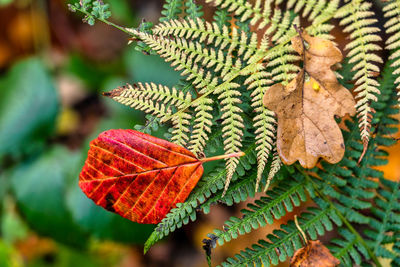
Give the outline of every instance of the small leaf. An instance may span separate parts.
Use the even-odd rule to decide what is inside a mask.
[[[133,130],[110,130],[100,134],[96,139],[91,142],[87,159],[80,175],[79,185],[84,193],[96,203],[106,209],[138,223],[159,223],[169,211],[179,203],[185,201],[188,196],[203,174],[203,162],[222,158],[243,155],[241,153],[198,160],[193,153],[182,147],[164,140]]]

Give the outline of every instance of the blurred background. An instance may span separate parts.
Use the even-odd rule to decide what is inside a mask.
[[[132,128],[136,125],[146,123],[143,114],[102,97],[100,93],[128,83],[151,81],[171,86],[177,83],[179,76],[162,60],[155,56],[146,55],[127,45],[127,35],[105,24],[98,22],[93,26],[83,23],[80,14],[70,13],[64,0],[0,0],[0,262],[0,266],[44,266],[118,266],[125,267],[148,266],[207,266],[201,240],[215,228],[221,228],[224,221],[233,215],[238,215],[244,204],[234,208],[214,205],[209,215],[200,215],[199,220],[175,232],[168,238],[153,247],[147,254],[143,256],[143,244],[155,226],[136,224],[104,210],[91,202],[78,187],[78,177],[87,153],[89,141],[106,129]],[[161,13],[162,0],[106,0],[110,5],[113,21],[123,26],[137,27],[142,19],[156,23]],[[273,225],[253,232],[214,250],[212,257],[214,265],[264,237],[277,226]],[[400,145],[391,148],[390,164],[383,169],[387,177],[393,179],[400,176]],[[212,17],[212,9],[203,9],[207,18]],[[278,225],[289,218],[284,218],[277,222]]]

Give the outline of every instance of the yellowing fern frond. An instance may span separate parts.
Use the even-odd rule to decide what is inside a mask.
[[[389,59],[394,60],[391,66],[397,68],[393,73],[397,77],[394,84],[397,84],[398,96],[400,101],[400,48],[399,50],[400,44],[400,0],[391,0],[383,7],[384,16],[389,19],[384,25],[386,32],[390,37],[386,40],[386,49],[393,51],[395,51],[390,55]]]
[[[206,97],[194,105],[195,109],[194,110],[194,116],[195,116],[193,129],[189,146],[189,150],[190,150],[195,154],[202,152],[205,146],[208,139],[208,134],[211,133],[212,120],[213,116],[211,115],[213,99]]]
[[[174,88],[171,89],[165,86],[152,83],[139,83],[136,85],[129,85],[117,88],[104,94],[118,102],[142,111],[162,119],[168,116],[172,113],[171,107],[179,109],[191,102],[191,95],[188,93],[184,94],[182,91],[178,91]]]
[[[364,146],[364,152],[368,144],[370,135],[371,120],[374,112],[371,106],[371,101],[377,101],[376,94],[380,93],[378,88],[379,84],[374,78],[374,74],[380,71],[376,63],[382,63],[382,59],[374,53],[382,48],[375,43],[382,39],[376,33],[380,31],[378,27],[371,26],[378,21],[374,17],[374,12],[370,11],[371,3],[361,0],[354,0],[339,9],[334,17],[341,18],[340,25],[346,25],[344,32],[350,32],[351,42],[344,47],[348,51],[349,63],[355,64],[352,70],[356,72],[353,77],[355,81],[357,95],[356,96],[357,102],[356,106],[359,120],[360,133]]]
[[[229,28],[224,24],[221,29],[216,22],[212,23],[198,19],[196,20],[188,19],[186,20],[173,20],[167,21],[156,26],[153,31],[155,35],[169,36],[169,35],[192,40],[196,40],[200,43],[211,44],[220,50],[227,49],[229,55],[233,50],[237,50],[237,56],[241,56],[245,52],[244,60],[246,60],[257,51],[257,36],[255,33],[251,34],[250,39],[245,32],[240,32],[236,29],[229,33]]]
[[[271,163],[270,170],[267,177],[267,180],[264,190],[265,193],[267,191],[271,182],[274,177],[278,172],[280,169],[282,165],[282,163],[279,155],[276,150],[273,156],[273,159]]]
[[[213,92],[218,95],[218,99],[220,100],[221,110],[222,116],[221,116],[223,128],[222,128],[224,143],[224,149],[226,154],[234,153],[239,152],[242,145],[242,140],[243,132],[245,127],[241,113],[243,112],[238,106],[241,102],[240,98],[241,94],[237,89],[240,85],[232,82],[228,82],[221,85]],[[224,195],[228,187],[231,179],[237,166],[239,159],[235,157],[233,158],[229,158],[226,160],[227,178],[224,190]]]
[[[252,106],[256,114],[253,125],[255,129],[257,148],[256,146],[257,156],[257,178],[255,191],[258,191],[259,184],[272,147],[275,134],[275,127],[276,121],[274,117],[274,113],[266,108],[263,104],[263,98],[265,93],[272,83],[271,74],[263,70],[256,72],[250,76],[245,82],[246,86],[248,84],[248,89],[253,90],[251,95],[252,99]]]
[[[265,27],[270,21],[272,10],[271,5],[276,1],[272,0],[267,0],[263,1],[259,0],[256,0],[253,6],[249,1],[245,0],[206,0],[206,3],[213,3],[217,6],[221,8],[226,8],[230,12],[240,17],[240,21],[243,22],[251,18],[250,25],[255,26],[259,22],[256,29],[261,29]]]

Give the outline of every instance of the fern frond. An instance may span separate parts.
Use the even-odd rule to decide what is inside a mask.
[[[218,95],[218,99],[220,99],[221,111],[222,115],[221,116],[223,128],[222,129],[224,141],[224,150],[226,154],[234,153],[239,152],[242,145],[242,141],[243,131],[245,127],[241,114],[243,111],[238,106],[241,102],[240,98],[241,94],[237,89],[240,85],[239,84],[230,82],[218,87],[214,92],[214,93]],[[238,158],[227,158],[226,163],[227,175],[224,192],[226,192],[235,170],[239,160]]]
[[[139,83],[135,86],[129,85],[115,89],[110,92],[103,94],[118,102],[142,111],[162,119],[172,114],[171,106],[179,109],[191,102],[191,95],[188,93],[185,94],[181,91],[178,92],[175,88],[169,89],[168,87],[161,85],[157,85],[153,83]]]
[[[256,191],[258,191],[258,186],[260,181],[271,150],[275,133],[275,127],[276,121],[274,117],[274,113],[266,108],[263,104],[263,98],[266,91],[272,83],[271,76],[268,72],[262,70],[262,71],[254,73],[247,78],[245,82],[249,89],[253,90],[251,95],[252,101],[252,106],[257,115],[253,118],[254,123],[253,126],[255,129],[257,148],[257,174]]]
[[[190,221],[194,221],[196,218],[196,207],[207,200],[208,204],[203,204],[199,209],[208,214],[211,203],[212,202],[206,199],[219,190],[219,197],[217,201],[221,198],[222,191],[224,187],[226,179],[226,168],[220,168],[206,175],[202,178],[184,203],[178,203],[176,208],[172,209],[162,221],[158,225],[146,242],[145,247],[145,252],[154,244],[165,236],[186,224]],[[236,172],[232,180],[236,181],[239,177],[244,175],[246,171],[240,171],[240,169],[250,170],[252,164],[256,161],[254,152],[255,144],[253,144],[244,149],[245,155],[239,159],[239,166],[242,168],[238,168],[239,172]]]
[[[345,228],[342,227],[338,229],[339,238],[335,238],[330,241],[330,245],[328,247],[333,254],[336,258],[340,259],[341,265],[348,267],[353,267],[355,262],[355,264],[360,265],[362,262],[363,256],[367,261],[370,257],[364,245],[360,243],[356,236]]]
[[[333,29],[334,26],[328,23],[326,23],[336,12],[340,2],[339,0],[328,1],[324,0],[301,0],[297,1],[289,0],[287,3],[287,9],[292,9],[294,5],[294,13],[299,13],[303,8],[302,16],[313,23],[316,23],[316,27],[312,27],[307,31],[310,35],[332,40],[335,38],[328,33]],[[323,21],[325,23],[319,23]]]
[[[301,69],[296,65],[292,63],[299,60],[301,58],[297,55],[296,55],[294,50],[290,44],[286,44],[278,50],[270,50],[269,58],[270,60],[267,65],[267,69],[270,68],[272,69],[271,72],[272,79],[276,82],[282,82],[282,84],[286,84],[294,78],[297,74],[296,73]]]
[[[380,179],[381,185],[382,185],[374,199],[375,206],[370,210],[373,216],[370,223],[370,228],[364,231],[365,235],[368,236],[370,245],[374,253],[379,257],[383,257],[391,259],[395,259],[396,255],[383,246],[386,244],[395,243],[397,238],[393,235],[393,231],[400,232],[398,226],[400,223],[400,182],[394,182],[384,179]]]
[[[233,266],[261,266],[262,263],[265,266],[275,265],[286,260],[289,257],[293,256],[294,252],[302,247],[301,234],[293,221],[289,221],[286,225],[281,225],[281,229],[272,231],[274,232],[266,237],[270,240],[269,241],[261,240],[250,248],[246,248],[246,250],[242,251],[233,258],[229,258],[220,265],[224,267]],[[338,217],[334,209],[328,206],[324,209],[318,208],[308,208],[308,210],[300,215],[299,220],[302,230],[308,234],[311,239],[316,239],[318,235],[323,235],[327,231],[331,231],[333,228],[332,220],[335,224],[340,226],[342,222]]]
[[[232,217],[224,223],[223,231],[221,230],[214,230],[214,236],[218,238],[218,244],[223,245],[224,243],[236,238],[240,235],[248,233],[254,229],[265,226],[267,224],[272,224],[274,220],[277,220],[289,212],[293,211],[293,208],[298,206],[307,199],[306,192],[306,186],[304,181],[284,180],[278,186],[269,191],[266,197],[262,197],[253,204],[248,204],[246,209],[241,210],[243,216],[242,218]]]
[[[266,192],[268,190],[270,183],[280,169],[282,165],[282,163],[279,155],[275,148],[275,153],[274,153],[272,161],[270,166],[270,170],[267,177],[267,181],[265,186],[264,188],[264,192]]]
[[[178,18],[179,14],[181,14],[184,0],[166,0],[162,10],[161,12],[162,16],[160,18],[160,22]]]
[[[194,111],[195,116],[194,121],[194,125],[189,146],[189,150],[196,154],[203,151],[204,148],[208,139],[208,134],[211,133],[212,119],[213,117],[210,112],[213,110],[212,106],[213,100],[210,98],[204,98],[194,105],[195,110]]]
[[[199,43],[188,42],[184,39],[178,38],[174,40],[162,36],[158,36],[136,31],[136,34],[148,45],[162,57],[164,57],[167,62],[172,61],[171,66],[176,66],[175,70],[179,71],[183,70],[181,74],[183,76],[187,76],[187,80],[192,82],[193,86],[200,88],[209,88],[206,90],[212,90],[217,84],[218,78],[216,77],[212,78],[211,72],[205,72],[203,68],[199,66],[198,62],[203,59],[203,65],[207,66],[207,63],[210,67],[216,65],[217,70],[221,70],[227,72],[227,69],[231,68],[235,68],[229,60],[224,61],[224,55],[218,54],[213,50],[202,49]]]
[[[382,40],[376,33],[380,31],[378,27],[371,26],[378,21],[372,17],[375,12],[369,11],[372,4],[362,0],[353,0],[338,10],[335,16],[337,18],[341,18],[340,25],[346,25],[344,32],[350,32],[350,37],[352,41],[344,48],[348,50],[349,63],[354,63],[353,71],[355,71],[353,78],[357,87],[355,90],[357,102],[356,106],[361,138],[364,144],[364,148],[367,148],[370,136],[371,121],[374,112],[371,106],[371,102],[377,101],[376,95],[380,93],[378,88],[379,84],[373,77],[373,74],[380,71],[376,63],[383,63],[382,59],[374,53],[382,48],[375,43]]]
[[[265,35],[273,37],[269,39],[276,44],[288,42],[291,38],[296,32],[296,31],[293,25],[300,25],[300,21],[298,15],[291,20],[291,15],[289,11],[285,11],[283,17],[281,16],[281,12],[278,8],[275,12],[273,17],[271,21],[270,27],[266,30]]]
[[[400,53],[398,48],[400,47],[400,0],[390,0],[383,8],[384,13],[384,17],[388,18],[388,21],[384,25],[386,32],[390,37],[386,40],[385,45],[386,43],[386,49],[393,51],[389,58],[389,59],[393,60],[392,67],[396,67],[393,73],[397,78],[394,83],[397,84],[398,95],[397,96],[400,101]]]
[[[194,19],[199,18],[203,16],[202,6],[197,4],[196,4],[195,0],[186,0],[185,3],[185,12],[188,16],[189,18]]]
[[[228,11],[226,9],[218,8],[218,6],[213,17],[214,22],[218,25],[217,26],[221,29],[225,26],[229,26],[229,22],[231,19],[231,18]]]
[[[240,32],[236,29],[230,32],[229,28],[225,25],[220,27],[216,22],[212,23],[198,19],[195,20],[191,19],[185,20],[173,20],[162,23],[156,26],[153,31],[157,35],[167,36],[172,35],[187,39],[195,40],[201,43],[211,44],[216,48],[223,50],[227,48],[228,54],[235,50],[237,51],[237,56],[241,56],[245,52],[244,60],[246,60],[257,51],[258,44],[257,40],[257,36],[254,32],[249,36],[244,32]]]
[[[190,132],[189,128],[191,116],[188,113],[182,112],[173,117],[172,120],[173,127],[172,128],[172,134],[171,141],[177,144],[182,146],[186,146],[187,142],[188,142],[189,138],[187,134]]]
[[[240,23],[250,19],[249,25],[255,26],[258,21],[257,29],[261,29],[265,27],[270,21],[272,10],[271,6],[274,0],[269,0],[263,1],[263,7],[260,0],[256,0],[254,6],[245,0],[206,0],[206,3],[214,3],[218,7],[225,9],[229,12],[233,13],[240,18]]]

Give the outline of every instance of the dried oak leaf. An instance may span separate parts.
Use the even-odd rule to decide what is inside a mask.
[[[286,164],[292,164],[298,160],[304,168],[314,168],[320,156],[331,163],[337,163],[342,159],[345,149],[342,133],[334,119],[334,115],[342,117],[346,114],[355,115],[355,102],[350,92],[339,83],[331,66],[342,61],[342,52],[330,41],[315,37],[311,37],[303,32],[301,37],[297,36],[292,39],[292,46],[303,58],[304,67],[288,85],[276,84],[269,88],[264,96],[263,101],[265,106],[276,113],[278,119],[277,140],[277,148],[282,161]],[[308,43],[309,49],[305,49],[304,41]]]
[[[318,240],[314,241],[308,241],[307,246],[297,250],[291,259],[290,263],[290,267],[334,267],[340,264],[340,261],[332,255],[328,249]]]
[[[203,162],[229,157],[245,155],[242,152],[209,158],[197,159],[193,153],[182,147],[164,140],[137,131],[121,129],[117,130],[110,130],[102,133],[95,139],[91,141],[87,159],[79,177],[79,185],[83,192],[98,205],[110,211],[115,212],[124,217],[135,222],[152,224],[159,223],[176,204],[185,201],[188,196],[203,174]]]

